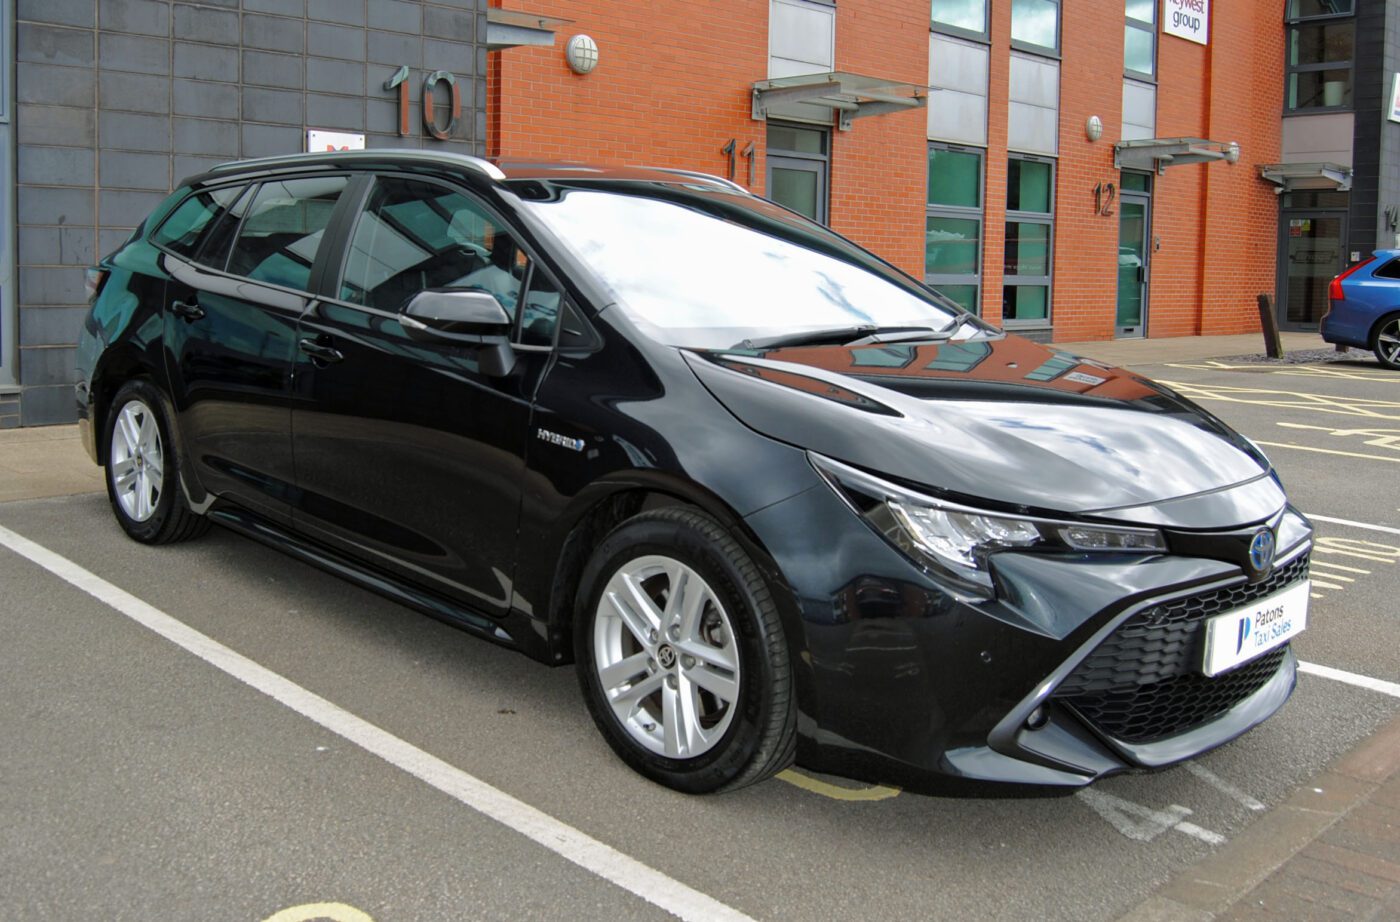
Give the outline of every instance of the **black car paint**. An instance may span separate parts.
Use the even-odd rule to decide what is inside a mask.
[[[945,793],[1016,793],[1006,782],[1068,791],[1101,775],[1145,765],[1061,714],[1030,744],[1002,725],[1088,640],[1153,599],[1245,578],[1231,547],[1202,546],[1208,556],[1102,556],[1008,552],[992,557],[1000,596],[986,602],[959,600],[867,526],[811,466],[809,448],[928,490],[1008,509],[1114,519],[1113,506],[1165,506],[1185,495],[1192,511],[1167,517],[1186,536],[1208,527],[1255,525],[1277,514],[1267,487],[1234,504],[1225,498],[1240,481],[1275,482],[1258,450],[1182,397],[1127,373],[1100,367],[1104,379],[1132,384],[1132,399],[1098,396],[1052,383],[991,377],[984,362],[959,375],[915,375],[896,381],[873,373],[830,370],[852,356],[838,347],[715,354],[680,350],[645,337],[538,220],[516,208],[516,191],[448,163],[402,162],[388,155],[336,165],[359,174],[381,171],[429,176],[469,190],[508,217],[524,250],[550,273],[590,327],[591,347],[520,352],[521,362],[505,377],[482,376],[468,349],[413,345],[394,318],[336,304],[332,260],[349,235],[344,196],[308,294],[255,285],[182,263],[137,240],[102,263],[111,273],[86,327],[78,408],[95,461],[102,457],[105,403],[125,376],[147,374],[169,392],[182,431],[174,437],[192,475],[182,486],[192,503],[224,524],[547,663],[569,662],[573,582],[594,541],[622,516],[648,503],[688,501],[728,524],[765,571],[783,614],[797,680],[800,763],[816,769]],[[1171,420],[1209,442],[1227,473],[1183,470],[1175,493],[1107,492],[1091,462],[1059,455],[1020,437],[1037,411],[1070,413],[1091,440],[1095,419]],[[208,344],[197,329],[219,321],[215,298],[236,296],[259,305],[278,352],[254,360]],[[906,427],[946,426],[972,452],[1016,452],[1057,465],[1053,490],[1007,479],[1026,459],[994,457],[996,464],[939,465]],[[304,337],[338,349],[345,359],[325,367],[294,347]],[[1127,460],[1145,467],[1176,463],[1159,437]],[[985,337],[992,355],[1011,346],[1049,362],[1055,351],[998,335]],[[207,317],[191,320],[168,309],[195,290]],[[1239,733],[1279,706],[1261,699],[1237,720]],[[627,170],[628,182],[668,182],[674,177]],[[224,171],[191,180],[194,185],[248,177]],[[758,380],[775,369],[816,383]],[[1018,415],[977,414],[981,407],[1016,404]],[[880,441],[853,414],[881,418]],[[242,442],[211,436],[206,425],[241,434]],[[548,184],[543,171],[515,185]],[[1305,546],[1301,531],[1283,555]]]

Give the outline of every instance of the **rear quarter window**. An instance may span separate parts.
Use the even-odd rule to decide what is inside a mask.
[[[247,187],[239,185],[195,192],[178,205],[152,235],[152,242],[174,254],[191,259],[195,257],[211,231],[234,206]]]
[[[1372,275],[1377,278],[1394,279],[1400,279],[1400,258],[1393,258],[1388,262],[1373,271]]]

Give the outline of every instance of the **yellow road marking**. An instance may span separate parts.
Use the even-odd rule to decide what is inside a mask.
[[[862,802],[877,801],[892,798],[902,793],[899,788],[879,786],[848,788],[820,780],[788,768],[775,776],[780,780],[812,793],[832,799],[853,802]]]
[[[1314,576],[1311,581],[1313,585],[1328,589],[1343,590],[1345,587],[1318,579]]]
[[[1164,363],[1166,367],[1199,370],[1225,370],[1285,376],[1310,377],[1320,377],[1366,381],[1391,382],[1400,383],[1400,376],[1379,372],[1373,374],[1361,369],[1346,369],[1333,367],[1329,364],[1309,365],[1269,366],[1254,364],[1242,364],[1234,365],[1212,360],[1201,363]]]
[[[1362,459],[1395,462],[1400,463],[1400,457],[1388,457],[1333,449],[1329,449],[1286,443],[1281,443],[1261,440],[1256,443],[1262,446],[1293,449]]]
[[[1307,410],[1342,415],[1381,419],[1400,420],[1400,402],[1367,398],[1348,398],[1329,395],[1259,388],[1169,381],[1162,382],[1194,400],[1207,401],[1211,400],[1277,408]]]
[[[1391,448],[1400,451],[1400,430],[1394,429],[1341,429],[1325,426],[1318,426],[1286,422],[1276,422],[1281,427],[1326,432],[1335,437],[1343,438],[1348,437],[1362,437],[1367,439],[1365,444],[1372,447],[1385,448]]]
[[[343,903],[313,903],[291,907],[280,911],[267,918],[264,922],[310,922],[314,920],[329,919],[333,922],[373,922],[372,917],[360,910]]]
[[[1325,561],[1313,560],[1311,566],[1322,566],[1333,569],[1365,575],[1370,575],[1372,571]]]

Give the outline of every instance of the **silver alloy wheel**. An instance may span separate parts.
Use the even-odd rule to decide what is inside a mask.
[[[136,522],[146,522],[154,513],[163,489],[164,457],[159,428],[152,410],[139,399],[133,399],[123,406],[113,427],[109,457],[109,472],[117,499],[125,516]]]
[[[613,574],[600,597],[593,628],[594,665],[602,690],[620,723],[634,740],[650,751],[674,759],[694,758],[714,748],[729,727],[737,709],[740,686],[739,650],[730,617],[709,585],[694,569],[672,558],[655,554],[630,560]]]
[[[1400,367],[1400,317],[1384,325],[1377,333],[1375,349],[1382,362],[1387,363],[1394,367]]]

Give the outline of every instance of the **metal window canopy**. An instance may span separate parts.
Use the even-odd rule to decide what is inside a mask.
[[[1196,138],[1155,138],[1117,142],[1114,146],[1114,165],[1116,169],[1124,169],[1148,171],[1162,174],[1168,166],[1174,166],[1224,160],[1231,150],[1228,143]]]
[[[831,125],[834,121],[841,131],[850,130],[853,119],[924,107],[927,101],[928,87],[879,78],[834,71],[773,79],[755,82],[752,89],[752,117],[757,120],[776,118]]]
[[[573,22],[570,20],[493,7],[487,9],[487,51],[497,51],[507,48],[522,46],[553,46],[555,39],[555,28]]]
[[[1259,165],[1260,177],[1280,187],[1280,191],[1311,190],[1351,191],[1352,169],[1332,162],[1310,162],[1306,163],[1265,164]]]

